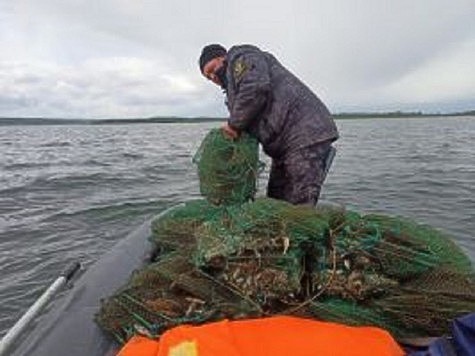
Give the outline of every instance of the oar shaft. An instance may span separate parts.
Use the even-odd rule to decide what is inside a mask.
[[[57,278],[26,312],[18,321],[7,333],[0,342],[0,356],[7,355],[7,352],[16,340],[28,326],[38,315],[42,310],[50,301],[53,297],[73,276],[80,268],[80,263],[74,263],[65,270],[60,277]]]

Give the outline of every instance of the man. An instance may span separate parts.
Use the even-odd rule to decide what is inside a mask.
[[[225,91],[230,117],[222,129],[229,138],[236,138],[242,130],[256,137],[263,147],[264,152],[273,158],[267,192],[268,197],[284,200],[294,204],[316,204],[325,175],[326,160],[331,150],[331,143],[338,138],[338,131],[328,109],[312,91],[280,63],[274,56],[251,45],[234,46],[228,51],[219,44],[211,44],[203,48],[199,61],[200,69],[203,75]]]

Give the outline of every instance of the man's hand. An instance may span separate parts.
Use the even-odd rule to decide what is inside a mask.
[[[222,130],[225,136],[226,137],[230,139],[236,139],[238,138],[240,133],[236,130],[231,127],[227,122],[226,124],[221,127]]]

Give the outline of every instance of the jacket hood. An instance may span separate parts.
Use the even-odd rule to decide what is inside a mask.
[[[251,45],[246,45],[239,45],[231,47],[228,51],[228,61],[236,57],[246,53],[257,52],[262,52],[258,47]]]

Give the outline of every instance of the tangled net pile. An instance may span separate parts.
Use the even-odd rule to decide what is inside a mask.
[[[205,196],[211,199],[190,201],[174,208],[157,218],[152,225],[152,237],[157,253],[150,264],[133,274],[127,285],[103,302],[96,321],[122,343],[136,333],[156,337],[171,327],[184,323],[196,324],[226,318],[234,319],[284,314],[302,316],[354,325],[374,325],[387,329],[397,337],[436,336],[447,332],[449,322],[456,316],[475,311],[475,280],[470,261],[448,237],[436,230],[405,219],[372,214],[363,215],[337,207],[326,207],[315,209],[266,198],[249,201],[255,185],[257,163],[254,142],[242,140],[231,144],[248,146],[249,150],[234,150],[250,157],[248,168],[239,171],[236,166],[230,167],[234,178],[241,174],[248,178],[249,189],[234,189],[233,184],[214,187],[206,182]],[[216,199],[223,190],[236,193],[233,201],[241,204],[216,205]],[[226,159],[211,170],[226,175]],[[227,152],[228,161],[231,166],[240,159]],[[201,164],[207,157],[201,147]],[[217,141],[208,140],[206,145],[215,145]],[[207,176],[204,164],[200,175]]]

